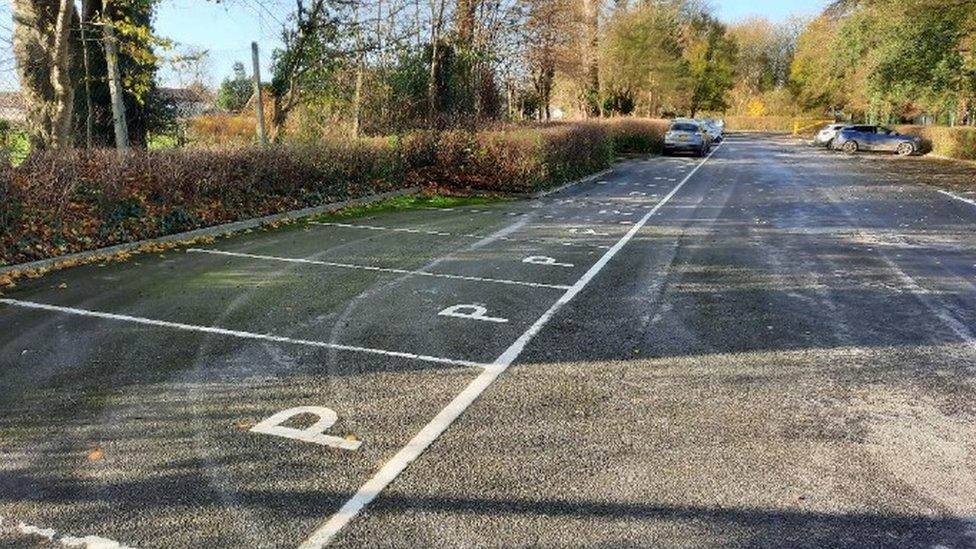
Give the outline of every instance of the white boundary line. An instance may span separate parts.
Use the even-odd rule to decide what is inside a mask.
[[[976,207],[976,200],[969,199],[958,195],[949,191],[943,190],[937,190],[938,193],[942,194],[951,198],[968,204]]]
[[[214,327],[199,326],[103,312],[4,298],[0,298],[0,303],[17,307],[107,320],[122,321],[151,326],[214,334],[239,338],[322,348],[387,356],[457,366],[489,369],[493,365],[464,360],[460,360],[396,351],[345,345],[318,341],[295,339],[267,334],[259,334]]]
[[[467,408],[517,359],[527,345],[559,310],[577,296],[585,287],[647,223],[688,182],[722,145],[719,145],[704,159],[591,267],[579,280],[503,353],[443,409],[346,502],[340,509],[325,522],[301,545],[299,549],[319,549],[330,543],[336,535],[372,501],[464,413]]]
[[[480,239],[484,239],[488,236],[471,233],[454,233],[439,231],[359,224],[353,224],[333,222],[322,222],[310,221],[310,225],[380,231],[399,232],[404,233],[451,237],[459,237]],[[519,242],[548,244],[552,245],[557,244],[569,247],[595,248],[602,249],[609,249],[610,246],[606,245],[589,244],[569,242],[560,242],[554,238],[549,240],[528,238],[497,237],[497,240],[519,243]]]
[[[379,272],[430,277],[469,281],[522,286],[537,288],[567,290],[570,286],[501,279],[489,278],[410,270],[321,261],[297,258],[290,258],[207,249],[191,248],[186,250],[189,253],[199,253],[244,258],[323,266]]]

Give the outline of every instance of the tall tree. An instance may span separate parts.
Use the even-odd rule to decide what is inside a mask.
[[[600,73],[599,60],[600,20],[601,4],[600,0],[582,0],[582,57],[584,65],[583,70],[584,80],[582,92],[585,114],[589,116],[595,116],[602,114],[602,102],[600,96]]]
[[[72,0],[14,0],[12,4],[14,21],[13,45],[23,95],[27,108],[28,130],[32,146],[38,149],[67,147],[73,144],[72,122],[73,118],[74,86],[71,73],[73,57],[70,30],[78,18]]]

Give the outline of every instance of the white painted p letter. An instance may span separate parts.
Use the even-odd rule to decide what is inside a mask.
[[[563,263],[557,262],[554,258],[543,256],[530,256],[523,259],[523,263],[547,266],[565,267],[570,268],[575,266],[569,263]]]
[[[363,442],[323,434],[334,425],[338,417],[335,411],[323,407],[307,406],[289,409],[277,413],[255,425],[249,430],[252,432],[282,437],[327,446],[348,450],[357,450]],[[301,414],[310,414],[318,416],[319,420],[311,426],[303,429],[287,427],[281,425],[290,419]]]
[[[442,316],[469,319],[497,323],[507,323],[509,319],[487,316],[487,309],[483,306],[471,304],[462,304],[453,306],[443,310],[438,315]]]

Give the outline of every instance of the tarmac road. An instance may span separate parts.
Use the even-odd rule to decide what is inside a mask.
[[[976,202],[920,184],[943,166],[928,160],[845,156],[804,148],[779,137],[732,136],[710,159],[654,158],[624,160],[609,177],[540,199],[443,210],[403,211],[344,221],[309,222],[111,265],[74,268],[31,281],[0,297],[0,546],[267,547],[371,546],[976,547]],[[292,419],[267,420],[292,409]]]

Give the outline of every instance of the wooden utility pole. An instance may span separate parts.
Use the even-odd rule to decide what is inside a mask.
[[[123,151],[128,150],[130,146],[129,142],[125,108],[118,64],[118,58],[116,44],[116,39],[113,26],[109,23],[103,26],[108,80],[112,104],[112,109],[116,146],[118,150]]]
[[[259,51],[257,42],[252,42],[251,46],[252,52],[253,76],[253,84],[254,94],[257,131],[259,143],[263,147],[267,147],[267,137],[265,125],[263,98],[261,87]]]

